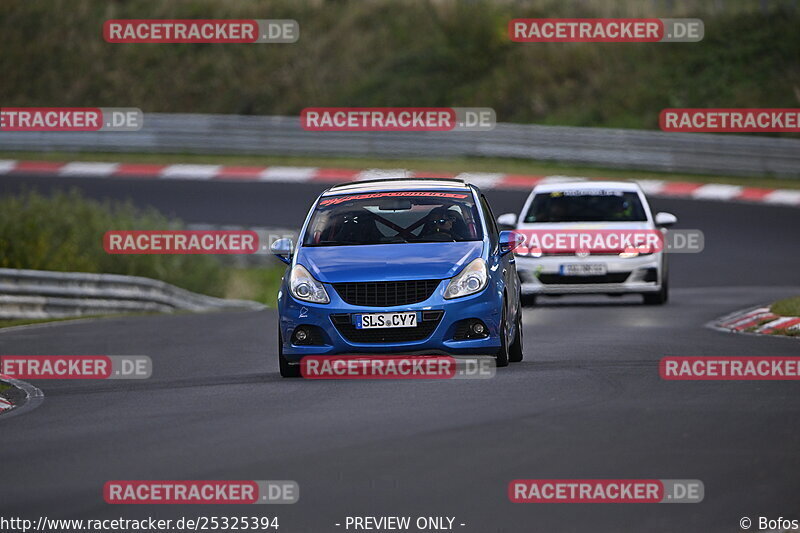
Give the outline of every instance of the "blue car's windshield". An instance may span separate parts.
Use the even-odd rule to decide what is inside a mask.
[[[368,245],[377,244],[474,241],[482,239],[481,221],[470,191],[397,191],[322,197],[314,212],[303,241],[304,246]]]

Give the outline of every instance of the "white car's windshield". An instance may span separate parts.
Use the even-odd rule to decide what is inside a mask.
[[[647,221],[646,213],[637,193],[612,190],[567,190],[536,194],[523,221],[527,223],[578,222],[624,222]]]

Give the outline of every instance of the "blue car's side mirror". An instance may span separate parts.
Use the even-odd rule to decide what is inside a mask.
[[[287,264],[290,264],[293,252],[294,245],[292,239],[288,238],[281,238],[272,243],[270,247],[271,252],[282,261]]]
[[[499,235],[499,241],[500,255],[503,256],[511,252],[519,246],[521,245],[524,237],[515,231],[502,231]]]

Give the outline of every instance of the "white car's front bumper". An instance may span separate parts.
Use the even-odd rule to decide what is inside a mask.
[[[537,258],[521,256],[516,256],[516,267],[522,283],[521,290],[523,294],[614,294],[659,292],[665,274],[662,270],[662,252],[631,258],[621,258],[617,255],[598,255],[583,257],[571,255],[547,256]],[[561,276],[561,266],[566,264],[605,264],[606,274],[597,276]]]

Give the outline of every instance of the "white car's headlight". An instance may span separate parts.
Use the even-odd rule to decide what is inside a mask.
[[[322,283],[313,278],[306,268],[298,264],[291,269],[289,284],[290,294],[296,299],[309,302],[326,304],[330,302],[329,297]]]
[[[446,289],[444,297],[450,299],[467,296],[478,292],[486,287],[488,280],[488,275],[486,263],[482,258],[477,258],[468,264],[461,272],[451,279]]]

